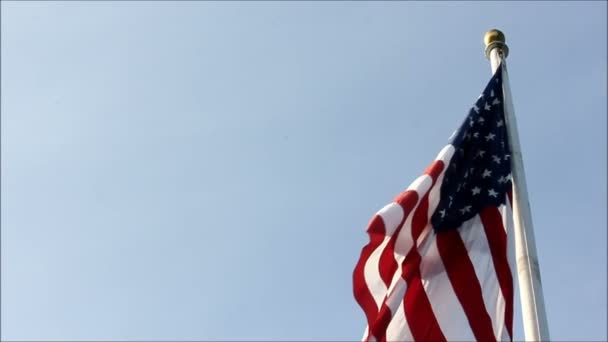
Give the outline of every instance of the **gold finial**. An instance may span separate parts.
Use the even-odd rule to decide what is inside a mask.
[[[501,31],[496,29],[492,29],[485,33],[484,38],[484,42],[486,47],[485,50],[485,54],[488,59],[490,58],[490,53],[493,49],[497,48],[500,55],[505,59],[508,55],[509,50],[507,45],[504,43],[506,42],[505,35]]]
[[[486,47],[495,42],[499,42],[504,44],[506,42],[505,37],[505,36],[502,31],[495,29],[493,29],[485,33],[484,38],[484,42]]]

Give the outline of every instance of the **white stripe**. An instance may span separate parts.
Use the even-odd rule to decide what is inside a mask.
[[[432,178],[427,175],[422,175],[415,180],[408,188],[407,190],[412,190],[417,192],[418,196],[418,201],[410,212],[407,213],[406,219],[402,227],[397,236],[395,243],[394,256],[398,266],[394,274],[389,288],[389,292],[395,291],[392,289],[397,285],[397,281],[401,278],[402,264],[407,254],[413,246],[413,242],[411,229],[413,214],[420,203],[420,200],[432,185]]]
[[[388,291],[387,304],[391,309],[392,317],[387,328],[386,335],[387,341],[401,341],[413,339],[409,326],[405,318],[405,313],[403,305],[403,297],[407,288],[407,284],[401,276],[403,262],[406,256],[415,244],[412,238],[412,222],[413,214],[420,204],[420,200],[430,188],[433,183],[433,178],[426,174],[417,177],[408,187],[406,191],[416,191],[418,197],[417,202],[408,213],[395,242],[395,251],[394,256],[397,263],[397,269],[394,274]]]
[[[423,174],[417,178],[410,184],[406,190],[406,191],[411,190],[415,191],[419,194],[419,199],[428,189],[432,184],[432,179],[429,175]]]
[[[426,174],[423,174],[410,184],[406,190],[416,191],[418,198],[417,203],[413,206],[412,210],[407,213],[407,217],[397,237],[395,244],[394,256],[398,266],[394,274],[388,291],[389,293],[386,302],[393,314],[392,318],[387,328],[387,340],[406,340],[412,338],[409,326],[406,320],[403,304],[403,298],[407,285],[401,276],[402,270],[402,264],[407,254],[413,246],[412,229],[412,224],[413,214],[420,204],[420,200],[429,190],[433,184],[432,177]]]
[[[418,196],[418,200],[416,204],[408,214],[407,212],[407,217],[397,237],[395,245],[395,252],[398,263],[400,265],[404,258],[412,247],[413,245],[412,232],[411,228],[412,224],[413,214],[420,204],[420,200],[432,186],[432,177],[425,174],[417,178],[408,188],[408,190],[413,190],[417,192]]]
[[[428,298],[439,326],[447,339],[451,341],[474,341],[475,337],[462,307],[453,289],[440,256],[436,242],[436,236],[434,232],[431,232],[428,239],[418,248],[422,259],[420,267],[422,280],[423,285]]]
[[[396,276],[393,280],[394,285],[397,278],[398,280],[397,284],[403,281],[405,283],[401,277],[402,269],[402,262],[407,254],[414,245],[412,233],[412,227],[413,213],[417,210],[420,203],[420,199],[426,195],[427,191],[430,191],[429,196],[429,205],[427,213],[427,222],[434,211],[439,201],[439,192],[444,174],[450,159],[454,153],[454,149],[452,145],[446,145],[438,155],[436,160],[440,160],[444,163],[444,167],[434,185],[431,176],[425,174],[418,179],[424,178],[424,182],[415,188],[419,196],[419,201],[409,214],[400,232],[395,248],[396,260],[398,260],[398,268]],[[406,319],[403,300],[402,300],[388,327],[387,334],[387,341],[396,341],[413,340],[412,334]],[[428,232],[429,224],[423,231]],[[426,235],[424,232],[421,237]],[[401,299],[404,299],[402,294]]]
[[[429,203],[427,224],[417,241],[418,249],[421,259],[420,270],[423,285],[437,322],[445,337],[449,340],[473,341],[475,338],[465,313],[454,291],[439,253],[436,241],[436,235],[430,222],[431,217],[436,209],[441,197],[440,189],[447,168],[455,150],[452,145],[447,145],[438,155],[436,159],[444,162],[445,166],[436,183],[429,194]]]
[[[395,290],[388,299],[387,303],[390,303],[391,311],[393,312],[393,316],[387,328],[386,335],[386,341],[399,341],[414,340],[405,317],[403,302],[403,298],[407,288],[406,282],[400,277],[399,280],[395,288]]]
[[[380,210],[377,214],[383,221],[385,229],[385,236],[382,242],[371,254],[364,267],[364,278],[368,288],[378,308],[381,306],[382,302],[385,297],[387,292],[387,288],[380,275],[379,266],[380,258],[390,239],[397,227],[402,221],[404,213],[402,207],[396,203],[390,203]]]
[[[422,283],[436,319],[443,334],[449,340],[474,341],[475,337],[462,307],[454,291],[439,253],[436,240],[436,235],[430,222],[431,217],[436,209],[441,197],[440,189],[447,168],[455,150],[452,145],[447,145],[436,158],[445,162],[445,168],[440,175],[436,184],[431,190],[429,197],[428,223],[417,241],[419,253],[422,257],[420,267]]]
[[[402,220],[404,215],[404,211],[402,207],[398,204],[393,202],[388,204],[376,214],[381,217],[383,221],[385,229],[385,236],[392,236],[395,231]]]
[[[515,276],[514,278],[516,268],[515,247],[514,230],[512,213],[512,209],[508,200],[507,200],[505,205],[499,207],[503,221],[503,225],[505,228],[507,235],[507,258],[509,265],[509,269],[511,274],[513,293],[513,297],[515,297]],[[501,340],[513,340],[513,336],[509,336],[508,331],[505,330],[506,339],[504,336]],[[513,304],[513,309],[515,312],[515,298],[512,298]]]
[[[370,326],[366,325],[362,339],[361,338],[362,342],[368,341],[367,340],[369,332],[369,327]]]
[[[506,329],[504,318],[505,301],[501,291],[500,286],[494,265],[488,240],[483,227],[480,217],[478,215],[463,223],[458,230],[469,257],[482,290],[482,296],[485,308],[491,319],[495,337],[501,341],[503,333]]]
[[[516,269],[515,247],[514,230],[514,224],[513,220],[512,209],[508,200],[507,200],[505,205],[501,205],[499,208],[502,218],[504,227],[506,231],[507,237],[507,253],[511,274],[513,275]]]
[[[441,187],[448,165],[450,159],[453,154],[454,150],[452,145],[448,145],[439,154],[438,158],[447,158],[447,161],[444,161],[444,168],[438,177],[429,194],[428,201],[427,224],[421,233],[417,240],[417,245],[420,246],[427,236],[432,229],[432,225],[430,224],[430,220],[436,209],[439,203],[441,195],[440,191]]]
[[[364,267],[364,275],[365,281],[378,308],[380,308],[381,304],[387,293],[387,288],[380,276],[379,269],[379,262],[381,254],[390,240],[390,237],[386,236],[383,241],[371,254]]]
[[[384,299],[393,314],[388,326],[386,336],[388,341],[399,340],[413,340],[405,315],[403,304],[403,297],[408,284],[401,278],[403,260],[414,244],[412,237],[412,224],[413,214],[420,204],[420,200],[429,190],[429,209],[427,215],[427,223],[439,202],[441,184],[445,171],[454,152],[454,146],[448,145],[441,150],[436,158],[444,163],[444,168],[439,176],[437,181],[433,187],[432,178],[427,174],[422,175],[409,185],[406,190],[415,190],[418,195],[418,201],[413,209],[409,212],[396,240],[395,249],[395,258],[398,266],[388,290],[384,284],[379,273],[379,263],[380,257],[395,230],[397,225],[403,218],[404,213],[402,207],[392,202],[377,213],[383,219],[387,236],[378,248],[372,252],[364,268],[365,280],[377,306],[381,309]],[[422,274],[423,284],[428,295],[429,291],[433,292],[433,285],[429,290],[425,284],[425,278]],[[428,233],[431,225],[427,225],[424,230]],[[368,334],[370,328],[366,328],[364,339]],[[449,281],[446,275],[446,280],[449,287]],[[370,340],[376,340],[371,335]],[[421,271],[425,268],[421,265]]]
[[[439,152],[435,160],[440,160],[444,162],[446,167],[454,153],[455,150],[453,145],[449,144],[448,144]]]
[[[413,214],[419,205],[421,199],[431,187],[433,178],[425,174],[418,177],[406,190],[416,191],[418,198],[417,202],[408,213],[405,221],[397,237],[395,244],[394,256],[397,263],[397,268],[393,276],[388,292],[387,304],[391,309],[393,316],[387,328],[387,337],[388,341],[397,340],[412,339],[407,337],[411,335],[405,316],[403,305],[403,298],[407,285],[401,276],[402,270],[402,264],[407,254],[413,246],[413,241],[411,228],[412,224]],[[404,339],[397,336],[405,336]]]

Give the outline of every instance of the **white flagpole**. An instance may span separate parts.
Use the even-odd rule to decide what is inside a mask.
[[[491,64],[493,74],[502,60],[503,66],[503,79],[504,105],[508,135],[511,146],[512,159],[513,208],[515,247],[523,321],[525,340],[530,341],[549,341],[549,333],[544,303],[543,294],[536,248],[524,169],[516,121],[513,106],[505,60],[509,52],[505,40],[504,34],[498,30],[489,30],[484,37],[484,42],[486,46],[485,52]]]

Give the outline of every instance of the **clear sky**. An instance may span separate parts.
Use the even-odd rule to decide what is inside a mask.
[[[7,340],[360,340],[366,322],[352,295],[351,274],[367,236],[364,230],[372,215],[415,179],[437,155],[490,78],[490,66],[483,54],[483,34],[492,27],[504,30],[510,50],[509,73],[523,151],[551,336],[556,340],[607,340],[607,315],[607,202],[607,61],[607,2],[128,2],[1,2],[1,29],[1,339]],[[515,312],[515,339],[523,339],[520,311]]]

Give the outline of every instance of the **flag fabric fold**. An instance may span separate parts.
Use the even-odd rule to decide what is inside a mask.
[[[497,70],[461,125],[428,168],[407,189],[372,217],[367,229],[370,239],[362,251],[353,273],[353,289],[355,298],[366,316],[367,324],[363,337],[363,341],[512,341],[514,240],[512,232],[511,201],[511,156],[503,106],[502,65]]]

